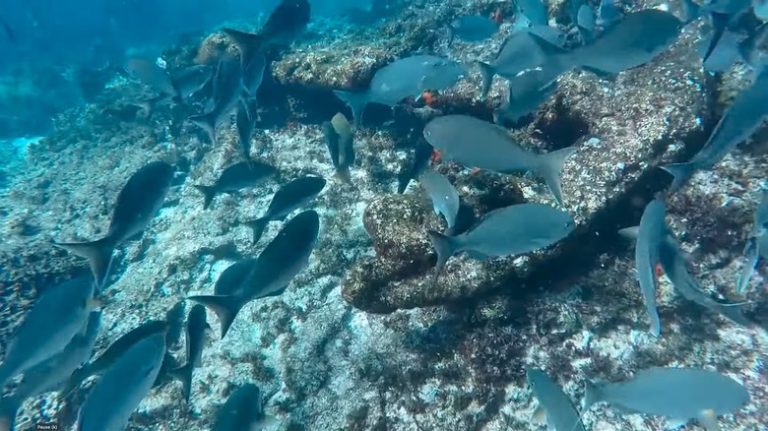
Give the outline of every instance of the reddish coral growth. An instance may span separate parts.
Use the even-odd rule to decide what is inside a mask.
[[[433,164],[439,163],[441,160],[441,154],[439,150],[433,149],[433,151],[430,159]]]
[[[435,107],[437,104],[438,100],[438,96],[436,92],[430,90],[426,90],[422,93],[421,97],[425,104],[426,105],[431,107]]]

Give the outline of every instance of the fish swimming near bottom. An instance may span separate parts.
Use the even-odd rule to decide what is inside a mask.
[[[585,428],[577,411],[569,397],[563,392],[562,388],[547,375],[544,371],[536,369],[529,369],[526,373],[528,383],[539,403],[539,408],[544,410],[549,430],[554,431],[585,431]]]
[[[169,330],[169,326],[168,322],[160,320],[151,320],[129,331],[118,338],[110,344],[107,348],[91,361],[74,371],[71,375],[68,381],[62,388],[61,392],[65,397],[80,386],[85,380],[92,376],[101,375],[107,370],[127,351],[134,345],[140,341],[154,334],[159,333],[166,334]]]
[[[334,94],[349,106],[352,112],[353,124],[358,125],[362,123],[364,109],[370,103],[382,104],[392,107],[407,97],[416,97],[426,90],[441,90],[452,87],[466,74],[464,67],[450,59],[429,55],[415,55],[396,60],[376,71],[367,90],[360,92],[354,92],[339,90],[335,90]]]
[[[22,379],[11,394],[0,399],[0,431],[11,431],[15,429],[15,419],[17,412],[21,405],[26,399],[59,389],[76,369],[88,360],[94,347],[99,331],[101,320],[101,311],[92,311],[84,329],[81,333],[76,334],[62,351],[51,357],[26,370]]]
[[[271,424],[276,424],[276,419],[264,414],[263,404],[260,390],[254,384],[248,383],[234,390],[227,400],[217,413],[213,427],[213,431],[233,431],[270,429]]]
[[[185,336],[186,354],[186,364],[169,372],[182,382],[184,399],[188,403],[190,398],[193,373],[194,368],[199,367],[202,363],[202,354],[205,343],[206,335],[210,329],[206,319],[206,310],[204,306],[197,304],[192,307],[189,313],[187,320]]]
[[[94,286],[90,277],[79,277],[49,288],[40,295],[6,346],[3,361],[0,365],[0,392],[7,381],[18,374],[22,373],[61,352],[82,329],[94,305],[92,298]]]
[[[539,68],[524,72],[508,80],[508,101],[495,110],[493,114],[495,124],[502,124],[507,121],[516,122],[521,118],[533,112],[547,100],[554,93],[557,88],[556,76],[549,70]]]
[[[665,221],[666,205],[659,197],[646,205],[636,232],[635,255],[636,275],[645,304],[646,309],[650,322],[650,332],[655,336],[660,336],[661,326],[656,303],[656,293],[658,289],[658,280],[655,272],[657,266],[660,262],[659,249],[662,243],[670,234]],[[624,230],[625,235],[628,230]]]
[[[142,167],[131,176],[118,194],[107,235],[100,239],[91,242],[71,243],[53,243],[57,246],[88,260],[97,286],[97,290],[101,288],[109,273],[114,249],[125,241],[143,232],[162,205],[172,182],[175,170],[173,166],[165,162],[157,161],[148,164]]]
[[[717,423],[717,416],[734,413],[747,404],[750,398],[746,388],[734,380],[714,371],[690,368],[670,368],[654,367],[636,373],[634,377],[627,381],[597,385],[587,381],[584,403],[585,410],[599,402],[606,402],[621,408],[626,411],[665,417],[673,421],[685,423],[696,419],[709,431],[715,431],[720,429]]]
[[[154,90],[177,101],[181,101],[181,95],[168,72],[159,66],[156,62],[149,59],[139,58],[130,58],[125,65],[125,71],[133,78],[139,81]]]
[[[523,172],[531,171],[543,178],[557,202],[562,204],[562,196],[560,174],[564,163],[577,149],[572,147],[565,148],[545,154],[538,154],[527,151],[512,141],[505,129],[495,124],[465,115],[446,115],[432,120],[425,126],[423,134],[428,143],[440,151],[443,158],[460,163],[465,166],[489,170],[502,173]]]
[[[298,214],[286,223],[270,244],[269,243],[256,260],[251,270],[238,287],[229,287],[231,293],[223,295],[206,295],[190,296],[188,299],[205,305],[219,317],[221,328],[221,337],[223,338],[241,309],[252,300],[282,294],[293,279],[297,275],[309,264],[309,259],[317,241],[320,225],[318,212],[310,210]],[[235,275],[243,276],[239,267]]]
[[[437,254],[435,281],[439,276],[441,271],[450,257],[462,251],[477,259],[515,255],[534,251],[548,246],[566,237],[574,229],[574,220],[568,213],[544,204],[526,203],[502,208],[489,212],[472,228],[466,232],[456,236],[447,236],[434,231],[428,231],[428,235]]]
[[[736,97],[730,107],[726,110],[705,144],[688,162],[671,164],[661,168],[673,175],[674,179],[669,189],[670,193],[677,191],[698,171],[711,169],[718,163],[738,144],[750,137],[761,125],[768,116],[768,108],[764,102],[768,96],[768,67],[761,69],[753,84],[740,92]]]
[[[449,229],[454,227],[459,210],[460,204],[459,196],[455,188],[445,176],[431,169],[426,169],[419,175],[419,181],[423,186],[433,205],[433,208],[436,214],[442,214],[446,221]]]
[[[310,203],[321,193],[326,184],[326,180],[320,177],[312,176],[306,176],[291,181],[283,186],[275,193],[265,214],[257,219],[243,223],[253,229],[253,244],[257,243],[261,237],[268,223],[275,220],[281,220],[288,216],[292,211]]]
[[[204,209],[209,208],[215,196],[221,193],[231,193],[236,192],[244,188],[254,187],[264,182],[270,177],[274,176],[278,173],[276,168],[268,164],[256,161],[245,161],[227,167],[213,185],[208,186],[200,185],[193,186],[200,191],[204,196]]]
[[[125,429],[131,415],[143,399],[149,392],[160,370],[166,351],[166,335],[163,331],[150,335],[134,344],[127,350],[111,365],[97,382],[89,393],[79,412],[76,431],[121,431]]]

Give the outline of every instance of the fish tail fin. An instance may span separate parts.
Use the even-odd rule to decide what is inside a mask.
[[[484,100],[487,96],[492,84],[493,78],[495,74],[494,68],[489,64],[484,62],[478,61],[477,64],[478,64],[482,79],[481,94],[481,99]]]
[[[101,288],[107,277],[110,270],[112,259],[112,254],[115,244],[111,238],[106,237],[99,240],[90,242],[74,243],[63,243],[53,242],[54,245],[80,257],[87,259],[92,272],[97,290]]]
[[[225,337],[232,323],[241,309],[242,305],[240,301],[236,297],[228,295],[200,295],[188,297],[188,299],[201,304],[205,306],[216,314],[220,321],[221,329],[221,339]]]
[[[270,220],[270,219],[266,217],[262,217],[257,219],[250,221],[245,222],[244,224],[251,228],[253,232],[252,239],[252,244],[256,244],[260,239]]]
[[[559,205],[562,205],[562,195],[560,175],[565,161],[578,150],[573,147],[568,147],[551,152],[541,156],[541,160],[538,171],[539,174],[544,180]]]
[[[21,400],[14,396],[9,396],[0,400],[0,431],[14,431],[15,427],[15,420],[18,410],[21,405]]]
[[[448,36],[447,45],[449,47],[451,46],[454,40],[455,36],[455,32],[452,26],[448,25],[450,26],[447,26],[447,32]]]
[[[211,186],[195,185],[193,186],[204,195],[204,209],[208,209],[213,200],[215,196],[215,187]]]
[[[246,64],[252,53],[256,53],[264,46],[265,40],[261,35],[244,32],[228,28],[220,30],[231,39],[240,52],[242,64]]]
[[[660,168],[674,176],[673,182],[668,190],[670,194],[677,191],[685,185],[693,175],[695,171],[695,168],[692,163],[688,162],[684,163],[678,163],[665,165]]]
[[[189,361],[189,357],[186,364],[182,366],[169,371],[169,374],[174,378],[180,381],[182,384],[183,395],[186,403],[189,403],[191,393],[191,389],[193,373],[193,363]]]
[[[435,231],[429,230],[427,233],[432,244],[437,254],[437,261],[435,267],[435,271],[434,282],[436,283],[447,261],[455,252],[455,246],[450,237]]]
[[[586,379],[585,384],[585,394],[584,398],[582,402],[582,406],[583,410],[587,410],[593,405],[601,401],[603,395],[600,387],[593,382]]]
[[[351,175],[350,171],[348,167],[341,167],[336,170],[336,171],[334,176],[346,184],[352,184]]]
[[[209,137],[211,143],[215,144],[215,139],[216,117],[213,111],[207,114],[191,115],[187,120],[192,123],[202,128],[206,133]]]
[[[341,90],[334,90],[333,93],[349,107],[352,113],[353,123],[356,126],[362,124],[364,110],[369,100],[368,92],[359,93]]]

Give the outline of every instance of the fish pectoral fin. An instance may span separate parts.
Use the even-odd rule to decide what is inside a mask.
[[[717,421],[717,416],[713,410],[709,409],[702,411],[697,419],[704,428],[708,431],[720,431],[719,425]]]
[[[618,231],[619,235],[625,238],[633,240],[637,239],[638,236],[639,226],[633,226],[631,227],[623,228]]]

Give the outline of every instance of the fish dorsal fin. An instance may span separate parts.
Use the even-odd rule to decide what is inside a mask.
[[[721,431],[717,421],[717,417],[715,411],[708,409],[701,412],[698,418],[701,425],[708,431]]]
[[[618,231],[619,235],[620,235],[625,238],[634,240],[637,239],[639,230],[639,226],[634,226],[630,227],[624,228]]]

